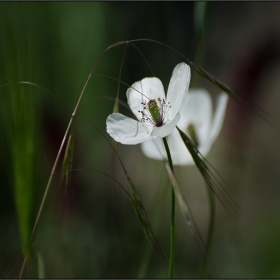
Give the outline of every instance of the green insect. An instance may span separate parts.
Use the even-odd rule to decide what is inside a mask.
[[[147,105],[148,105],[148,108],[154,122],[155,122],[155,126],[161,126],[163,122],[163,120],[160,108],[159,107],[157,104],[156,100],[152,99],[154,100],[150,100]]]

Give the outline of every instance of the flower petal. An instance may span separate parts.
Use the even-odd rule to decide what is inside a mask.
[[[153,159],[159,160],[166,159],[167,157],[166,152],[164,147],[163,142],[161,138],[156,138],[149,141],[144,142],[141,144],[141,148],[145,156],[146,156]]]
[[[148,140],[155,138],[156,137],[151,136],[152,128],[148,127],[142,123],[127,117],[121,114],[117,113],[112,113],[114,114],[109,115],[106,121],[106,130],[114,140],[123,144],[128,144],[132,145],[141,143]]]
[[[168,117],[170,120],[174,118],[175,117],[177,113],[179,113],[183,106],[186,99],[190,81],[190,67],[185,63],[180,63],[174,68],[167,92],[167,103],[170,102],[171,108],[170,108],[168,113]]]
[[[193,165],[194,163],[192,158],[186,147],[183,142],[177,129],[174,129],[170,135],[168,135],[167,139],[172,159],[173,164],[176,165]],[[141,148],[145,156],[149,157],[150,158],[158,160],[167,159],[166,151],[164,146],[163,143],[162,139],[158,138],[157,138],[150,141],[147,141],[141,144]]]
[[[166,98],[165,97],[164,89],[162,83],[158,78],[154,77],[151,78],[145,78],[140,81],[135,82],[127,91],[126,93],[127,97],[127,102],[135,116],[136,116],[138,120],[141,120],[142,116],[143,115],[137,111],[143,111],[143,105],[140,103],[144,102],[148,103],[150,99]]]
[[[189,91],[187,99],[181,111],[181,118],[178,124],[179,128],[187,134],[187,129],[188,125],[193,124],[195,127],[198,137],[199,146],[203,145],[207,141],[209,137],[211,127],[212,109],[212,100],[209,93],[203,89],[191,89]]]
[[[165,137],[170,134],[177,124],[179,122],[180,118],[180,114],[178,113],[170,122],[166,123],[164,121],[163,125],[162,125],[158,127],[153,127],[152,133],[151,134],[152,136],[156,136],[161,138]]]
[[[212,119],[212,100],[209,94],[206,90],[200,89],[198,90],[190,90],[187,100],[181,112],[181,118],[177,125],[185,132],[188,124],[192,123],[196,125],[197,131],[201,141],[201,144],[198,148],[201,154],[205,157],[210,150],[213,143],[220,132],[224,119],[228,100],[228,96],[223,93],[218,97],[213,121]],[[174,165],[194,165],[194,162],[191,156],[183,142],[177,129],[174,129],[167,137],[172,159]],[[156,139],[142,143],[141,146],[143,153],[148,157],[153,159],[162,160],[163,158],[167,159],[165,148],[161,139],[157,137]],[[158,131],[154,129],[151,135],[157,134],[159,135]],[[159,127],[155,129],[161,129]]]
[[[227,105],[228,101],[229,98],[227,94],[222,92],[218,97],[216,103],[216,107],[215,111],[214,118],[212,121],[212,127],[210,135],[207,141],[208,142],[210,142],[212,146],[212,144],[218,136],[220,132],[224,121],[226,110]]]
[[[171,154],[173,163],[175,165],[193,165],[194,163],[192,158],[180,135],[177,129],[175,129],[167,138]]]

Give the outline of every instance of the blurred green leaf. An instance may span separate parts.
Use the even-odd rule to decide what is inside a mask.
[[[38,168],[39,148],[41,137],[39,133],[40,107],[39,96],[33,87],[27,87],[23,85],[11,85],[0,90],[0,126],[1,134],[4,139],[6,146],[7,171],[9,175],[9,181],[13,189],[14,198],[24,254],[29,260],[31,253],[31,247],[30,238],[33,220],[34,219],[35,195],[38,188],[38,182],[37,180],[40,176],[40,169]],[[33,45],[32,43],[34,38],[28,33],[28,21],[23,24],[18,24],[17,12],[11,12],[5,5],[2,8],[0,13],[1,23],[6,22],[10,24],[4,27],[2,23],[0,27],[1,42],[0,49],[0,59],[2,67],[0,69],[0,84],[4,84],[15,81],[27,80],[31,80],[35,78],[34,69]]]
[[[44,259],[42,255],[42,253],[38,253],[37,255],[38,265],[38,278],[41,279],[45,279],[46,277],[45,268],[45,264]]]
[[[198,37],[203,33],[205,24],[207,7],[208,6],[208,2],[202,1],[196,1],[198,2],[194,2],[194,28],[196,33]]]

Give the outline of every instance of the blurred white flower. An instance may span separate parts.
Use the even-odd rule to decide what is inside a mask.
[[[224,93],[220,94],[217,99],[215,113],[213,114],[211,95],[204,89],[190,89],[186,101],[181,111],[181,118],[177,125],[177,126],[191,138],[196,145],[201,154],[205,157],[208,153],[213,143],[219,134],[224,120],[228,99],[228,95]],[[174,129],[170,135],[168,135],[167,139],[169,146],[172,159],[174,165],[193,165],[194,162],[183,141],[177,129]],[[167,157],[163,143],[156,138],[156,139],[142,143],[141,146],[143,153],[149,158],[161,160]]]
[[[118,113],[114,113],[108,116],[106,123],[106,127],[107,131],[114,140],[123,144],[138,144],[153,139],[160,139],[170,134],[180,120],[180,112],[185,101],[187,95],[190,79],[190,67],[185,63],[180,63],[174,68],[167,92],[167,100],[165,100],[165,95],[162,83],[159,79],[154,77],[150,78],[145,78],[140,81],[134,83],[127,91],[127,96],[128,104],[138,121]]]

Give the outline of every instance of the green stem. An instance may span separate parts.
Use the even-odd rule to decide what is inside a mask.
[[[170,252],[169,271],[169,278],[172,278],[173,274],[174,260],[174,242],[175,224],[175,194],[173,188],[172,189],[171,210],[171,223],[170,242]],[[169,165],[173,173],[174,173],[172,160],[166,137],[165,138],[164,136],[163,141],[167,154]]]

